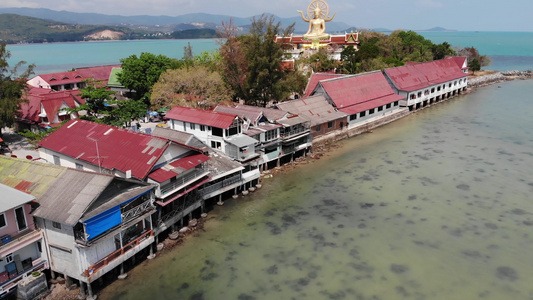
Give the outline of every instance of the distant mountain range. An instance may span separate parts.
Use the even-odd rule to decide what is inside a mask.
[[[151,16],[145,15],[131,16],[111,15],[92,13],[78,13],[40,8],[0,8],[3,20],[0,20],[0,40],[7,41],[11,43],[26,42],[74,41],[83,40],[95,35],[100,36],[97,31],[109,30],[119,32],[121,39],[144,38],[211,38],[216,36],[216,29],[224,22],[229,22],[232,18],[234,23],[243,33],[248,31],[253,17],[245,18],[200,13],[177,16]],[[283,28],[295,23],[295,33],[300,34],[305,33],[308,29],[308,23],[304,22],[300,16],[285,18],[274,16],[276,22],[281,22]],[[332,34],[356,31],[356,28],[342,22],[332,21],[327,23],[327,32]],[[418,31],[449,31],[439,26],[431,29]],[[388,32],[393,30],[381,29],[373,29],[373,31]],[[13,15],[23,16],[27,18],[18,18]]]
[[[251,20],[254,16],[247,18],[242,18],[223,15],[216,15],[201,13],[187,14],[179,16],[150,16],[146,15],[130,16],[111,15],[92,13],[77,13],[65,11],[57,11],[41,8],[0,8],[0,14],[6,13],[32,17],[72,24],[93,25],[102,25],[123,26],[132,29],[138,29],[165,32],[169,32],[190,29],[202,29],[207,28],[214,29],[222,23],[222,21],[227,22],[232,18],[235,25],[245,30],[250,26]],[[275,16],[276,21],[280,21],[284,28],[294,23],[296,24],[295,29],[295,33],[305,33],[309,25],[298,16],[287,18],[282,18]],[[327,24],[328,32],[334,33],[343,31],[351,25],[341,22],[332,21]]]

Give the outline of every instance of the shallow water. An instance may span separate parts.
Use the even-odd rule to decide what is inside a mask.
[[[530,254],[533,249],[533,203],[530,196],[533,191],[533,177],[529,174],[533,163],[533,138],[531,120],[533,109],[533,80],[511,82],[485,88],[424,110],[374,131],[342,142],[342,147],[323,159],[271,179],[264,180],[264,187],[251,196],[228,201],[210,213],[204,232],[189,238],[184,245],[131,271],[126,281],[117,281],[101,292],[100,299],[200,299],[533,299],[533,261]]]

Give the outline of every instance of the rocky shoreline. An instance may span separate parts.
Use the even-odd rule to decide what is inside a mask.
[[[507,81],[518,79],[533,79],[533,71],[530,70],[526,71],[519,71],[513,70],[511,71],[507,71],[497,72],[472,78],[468,82],[468,88],[473,89],[489,85]]]

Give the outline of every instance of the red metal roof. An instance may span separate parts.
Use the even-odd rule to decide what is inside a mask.
[[[119,128],[78,119],[76,120],[71,120],[39,143],[39,146],[57,152],[88,162],[94,165],[100,165],[107,169],[116,169],[124,172],[131,170],[132,176],[141,179],[145,179],[148,174],[168,146],[169,142],[168,140]]]
[[[310,78],[307,85],[304,93],[304,97],[309,97],[310,95],[314,90],[319,82],[319,81],[324,80],[341,77],[346,76],[345,74],[324,73],[313,73]]]
[[[336,79],[322,81],[319,83],[324,89],[337,108],[340,110],[356,105],[360,105],[366,102],[377,100],[387,101],[385,104],[405,99],[401,96],[395,94],[392,88],[384,76],[380,71],[378,71],[352,76],[348,76]]]
[[[120,67],[120,65],[112,65],[108,66],[91,67],[83,68],[78,68],[74,71],[52,73],[37,75],[40,77],[46,82],[51,85],[60,85],[72,83],[80,82],[87,79],[94,79],[97,81],[103,81],[107,83],[110,75],[113,68]]]
[[[53,116],[57,115],[59,109],[63,102],[71,108],[76,108],[76,102],[83,105],[86,101],[80,97],[80,91],[75,90],[63,91],[54,91],[49,89],[35,88],[31,88],[26,96],[27,102],[25,103],[21,103],[21,119],[24,120],[34,122],[40,122],[40,118],[39,115],[41,111],[41,103],[51,123],[53,120]]]
[[[186,122],[210,126],[224,129],[228,129],[232,125],[234,120],[239,117],[235,114],[232,114],[220,112],[209,111],[198,109],[180,106],[176,106],[166,113],[165,118],[170,119]]]
[[[197,153],[177,160],[163,167],[156,170],[148,175],[148,177],[160,183],[170,179],[179,175],[185,171],[193,168],[210,159],[209,157],[201,153]]]
[[[456,61],[449,59],[444,59],[431,62],[408,65],[400,67],[385,69],[386,74],[397,88],[402,91],[413,91],[426,88],[438,84],[468,76],[458,66]]]

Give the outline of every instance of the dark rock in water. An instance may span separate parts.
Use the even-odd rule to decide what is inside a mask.
[[[501,266],[503,267],[498,267],[496,273],[497,277],[501,280],[505,280],[514,281],[518,279],[518,275],[516,271],[512,268],[511,267]]]
[[[375,205],[372,203],[363,203],[359,206],[364,209],[373,207]]]
[[[499,228],[498,227],[496,224],[490,223],[485,223],[485,227],[487,227],[487,228],[495,230]]]
[[[413,194],[414,195],[410,195],[408,198],[409,201],[416,200],[417,198],[417,196]]]
[[[203,293],[199,292],[200,293],[197,293],[193,295],[192,295],[190,299],[193,300],[201,300],[205,299]]]
[[[395,274],[400,274],[404,273],[410,269],[406,266],[402,265],[392,264],[390,268],[392,272],[397,273]]]
[[[399,293],[397,294],[399,294],[403,297],[409,297],[409,294],[406,289],[402,286],[399,286],[394,289]]]
[[[336,227],[339,228],[343,228],[346,227],[342,224],[340,224]]]
[[[302,286],[306,286],[308,285],[310,280],[307,278],[301,278],[298,280],[298,284]]]
[[[201,278],[202,280],[206,281],[210,281],[218,277],[219,276],[215,273],[210,273],[206,275]]]
[[[533,226],[533,221],[523,221],[523,224],[527,226]]]
[[[281,232],[281,231],[280,227],[275,224],[271,222],[267,222],[266,224],[270,229],[271,234],[276,235],[280,234]]]
[[[514,208],[511,212],[516,215],[524,215],[528,213],[524,210],[519,208],[515,209]]]
[[[267,273],[271,275],[275,275],[278,274],[278,269],[277,265],[274,265],[272,266],[267,269]]]
[[[462,184],[458,185],[455,187],[461,190],[467,191],[470,190],[470,186],[466,184]]]
[[[479,252],[474,250],[466,250],[461,252],[463,253],[463,254],[471,258],[481,258],[482,256],[483,255]]]
[[[362,223],[358,225],[359,230],[360,229],[363,229],[367,227],[365,223]]]
[[[255,300],[256,298],[252,296],[245,294],[241,294],[238,296],[238,300]]]
[[[316,271],[312,271],[308,273],[308,277],[311,279],[316,279],[317,277],[317,273]]]
[[[181,289],[185,289],[189,288],[189,284],[188,283],[184,283],[181,285]]]

